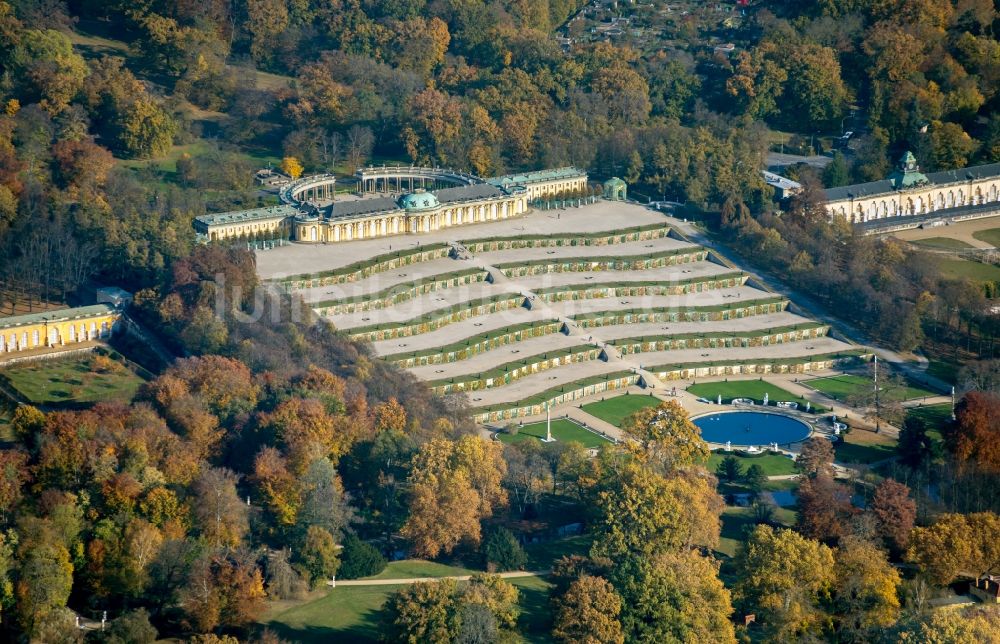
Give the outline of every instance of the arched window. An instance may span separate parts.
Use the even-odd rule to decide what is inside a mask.
[[[40,335],[38,330],[34,330],[32,333],[32,347],[38,347],[40,343]]]
[[[58,334],[56,328],[50,328],[49,333],[48,342],[49,346],[55,346],[58,342]]]
[[[310,241],[317,241],[317,230],[315,226],[314,226],[310,228]]]
[[[76,331],[75,326],[71,325],[69,327],[69,340],[72,342],[76,341]]]

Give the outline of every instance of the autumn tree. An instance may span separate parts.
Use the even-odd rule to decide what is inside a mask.
[[[893,625],[900,615],[900,603],[896,589],[901,583],[900,574],[890,563],[885,552],[870,542],[854,537],[845,538],[835,553],[833,594],[838,616],[837,627],[842,639],[846,641],[868,642],[884,629]]]
[[[314,587],[335,575],[339,566],[339,559],[336,544],[332,535],[326,530],[318,526],[309,526],[303,541],[297,552],[297,559],[302,570],[311,581]]]
[[[700,430],[690,420],[687,412],[675,400],[661,402],[657,407],[646,407],[629,416],[622,425],[628,440],[628,445],[637,447],[637,452],[644,460],[661,468],[666,472],[685,467],[706,462],[710,454],[707,444],[701,437]]]
[[[283,158],[280,168],[285,174],[293,179],[298,179],[302,174],[304,168],[298,159],[293,156],[287,156]]]
[[[907,486],[887,477],[877,486],[873,497],[869,505],[869,509],[875,518],[880,535],[884,538],[889,546],[897,551],[905,551],[916,516],[916,503],[909,495],[910,491]]]
[[[975,465],[989,472],[1000,472],[1000,397],[991,393],[973,391],[966,394],[958,404],[955,411],[956,421],[945,433],[945,445],[960,464]]]
[[[771,638],[795,638],[821,634],[828,627],[829,619],[821,607],[828,598],[835,580],[833,552],[826,546],[787,529],[777,529],[764,525],[758,525],[739,548],[735,561],[737,578],[733,593],[736,604],[743,612],[756,614]]]
[[[51,521],[32,518],[30,526],[22,524],[22,531],[27,533],[19,545],[20,570],[15,588],[18,622],[26,632],[31,633],[40,626],[52,611],[65,607],[72,588],[74,568],[66,542],[60,537]]]
[[[225,546],[234,547],[239,545],[249,528],[246,504],[240,499],[236,487],[239,477],[234,473],[224,468],[206,468],[194,483],[193,489],[195,501],[192,510],[201,533],[206,542],[214,546]]]
[[[813,436],[804,442],[795,461],[796,469],[806,477],[816,477],[820,475],[833,475],[834,450],[831,442],[823,437],[819,436]]]
[[[970,573],[977,576],[996,569],[1000,564],[1000,545],[992,536],[1000,527],[1000,517],[990,511],[965,515],[959,514],[942,514],[930,526],[913,528],[910,538],[910,546],[906,556],[907,560],[917,565],[920,570],[932,583],[943,586],[949,583],[961,573]]]
[[[814,478],[804,478],[796,491],[799,507],[797,527],[802,534],[808,537],[821,540],[835,540],[845,534],[848,519],[854,512],[851,502],[849,489],[825,473]]]
[[[597,495],[594,506],[599,514],[595,525],[596,538],[591,553],[613,557],[628,553],[649,554],[699,545],[711,547],[718,543],[722,502],[715,490],[714,481],[709,481],[706,476],[696,474],[667,478],[634,462],[626,462]]]
[[[86,62],[75,52],[68,37],[59,31],[28,29],[21,33],[17,44],[12,51],[10,69],[19,85],[21,100],[26,103],[36,101],[48,112],[54,115],[63,111],[83,86],[88,73]]]
[[[627,641],[691,641],[736,642],[731,619],[732,607],[729,592],[718,577],[718,564],[692,550],[681,550],[648,557],[630,556],[616,562],[608,577],[622,599],[621,619],[622,629]]]
[[[414,457],[410,475],[410,513],[401,533],[414,544],[415,551],[425,556],[433,557],[443,551],[449,552],[464,539],[478,544],[481,533],[479,521],[492,515],[494,511],[507,505],[507,496],[500,484],[506,467],[502,457],[502,447],[499,443],[485,441],[477,436],[466,436],[454,442],[443,439],[436,439],[424,444]]]
[[[289,472],[286,459],[276,448],[266,447],[259,452],[254,461],[253,479],[257,487],[264,496],[269,511],[277,525],[287,527],[295,524],[301,503],[302,490],[297,479]]]
[[[975,605],[970,607],[947,610],[933,610],[916,614],[900,621],[896,628],[890,630],[886,635],[889,641],[912,643],[932,642],[936,643],[983,642],[993,639],[1000,628],[1000,607],[983,605]]]
[[[552,635],[557,641],[569,643],[596,644],[623,644],[624,638],[619,617],[622,607],[622,601],[610,583],[601,577],[583,575],[570,584],[569,589],[555,600]]]
[[[457,583],[451,580],[443,580],[436,582],[419,582],[405,586],[391,594],[384,604],[382,620],[384,641],[403,642],[414,644],[435,641],[454,641],[459,631],[460,623],[454,597],[457,591]]]
[[[200,632],[209,632],[220,626],[227,628],[243,628],[254,622],[260,615],[264,607],[265,592],[262,573],[256,564],[255,558],[251,553],[238,550],[207,552],[192,563],[189,574],[179,600],[189,626]]]

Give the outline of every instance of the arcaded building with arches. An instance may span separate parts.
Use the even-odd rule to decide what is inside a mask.
[[[233,239],[260,240],[290,240],[303,243],[329,243],[376,238],[394,235],[427,233],[451,227],[506,219],[527,213],[533,200],[561,195],[582,194],[588,187],[587,173],[575,168],[561,168],[483,179],[467,173],[444,169],[413,166],[384,166],[364,168],[355,173],[357,199],[336,200],[334,175],[310,176],[288,184],[279,193],[282,205],[207,215],[195,219],[194,226],[203,242]]]
[[[907,151],[896,168],[885,180],[827,189],[825,207],[830,216],[843,218],[855,225],[887,218],[925,215],[951,209],[974,207],[988,208],[990,204],[1000,201],[1000,164],[991,164],[926,174],[922,173],[913,154]]]

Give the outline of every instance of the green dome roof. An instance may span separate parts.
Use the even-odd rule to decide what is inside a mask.
[[[409,210],[422,210],[435,208],[440,205],[438,200],[433,193],[425,192],[417,192],[404,195],[399,202],[400,207]]]

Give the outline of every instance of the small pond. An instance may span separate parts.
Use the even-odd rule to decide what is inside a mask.
[[[733,411],[707,414],[693,419],[694,424],[699,427],[703,439],[709,443],[725,444],[728,440],[734,446],[766,446],[772,443],[782,445],[802,441],[810,435],[812,429],[805,423],[785,415],[752,411]]]

